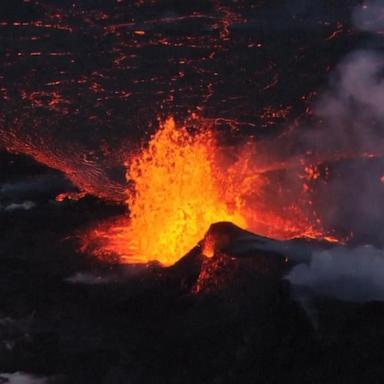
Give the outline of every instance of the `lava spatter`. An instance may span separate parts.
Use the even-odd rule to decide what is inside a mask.
[[[298,236],[321,236],[321,231],[309,223],[298,203],[294,208],[280,211],[273,201],[265,199],[267,179],[251,166],[253,153],[249,150],[240,151],[240,157],[233,159],[230,155],[230,150],[220,147],[213,131],[205,126],[193,133],[184,126],[177,126],[172,116],[166,120],[152,137],[147,146],[131,158],[127,166],[127,204],[130,214],[91,230],[82,238],[86,249],[90,243],[98,256],[118,255],[120,262],[135,263],[143,263],[157,261],[164,265],[172,265],[198,244],[212,223],[223,221],[229,221],[241,227],[253,230],[259,233],[282,239]]]

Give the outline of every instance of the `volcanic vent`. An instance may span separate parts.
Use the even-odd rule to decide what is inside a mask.
[[[120,262],[135,263],[143,263],[157,261],[164,265],[172,265],[197,244],[204,236],[211,224],[223,221],[227,221],[262,234],[281,239],[303,236],[318,237],[323,236],[320,225],[311,222],[311,218],[306,212],[308,201],[305,192],[300,203],[296,202],[289,211],[273,205],[276,200],[269,198],[271,183],[266,172],[251,168],[257,153],[257,144],[250,142],[236,148],[237,154],[233,153],[234,149],[221,144],[214,130],[205,123],[195,118],[195,125],[188,127],[184,125],[177,126],[174,119],[170,116],[151,138],[148,144],[126,162],[127,198],[126,203],[129,214],[110,222],[98,225],[83,236],[83,249],[92,248],[94,253],[102,257],[117,256]],[[271,188],[278,188],[278,181]]]

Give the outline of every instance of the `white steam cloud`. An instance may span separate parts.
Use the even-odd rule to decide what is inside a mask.
[[[117,284],[126,282],[129,278],[140,275],[148,271],[147,265],[123,265],[117,270],[110,272],[78,272],[71,276],[65,279],[66,282],[72,284],[95,285],[103,285],[117,283]]]
[[[384,57],[379,53],[372,51],[358,51],[347,56],[337,69],[331,80],[330,89],[322,95],[316,106],[316,113],[322,120],[324,124],[317,133],[321,137],[322,141],[316,141],[317,145],[327,146],[331,149],[354,150],[361,153],[365,151],[383,152],[383,145],[384,101]],[[311,135],[309,139],[314,139]]]
[[[384,220],[379,207],[384,207],[384,56],[382,51],[362,48],[347,55],[336,68],[330,78],[328,87],[321,94],[315,105],[316,123],[299,132],[295,140],[310,153],[314,155],[314,163],[329,165],[330,176],[325,183],[317,182],[314,194],[317,210],[325,227],[347,235],[352,232],[357,244],[370,243],[380,247],[384,246]],[[356,27],[366,31],[376,32],[380,30],[384,31],[384,0],[370,0],[355,8],[353,15],[353,21]],[[367,38],[367,45],[375,47]]]
[[[0,203],[0,211],[3,210],[7,212],[9,212],[19,210],[30,210],[36,206],[36,203],[27,200],[22,203],[13,203],[5,206],[3,207]]]
[[[13,373],[9,374],[9,373],[0,374],[0,383],[15,384],[46,384],[50,383],[48,379],[24,373],[16,372],[17,373]]]
[[[92,273],[88,273],[84,272],[84,273],[79,272],[66,279],[67,282],[74,284],[96,285],[100,285],[112,283],[117,281],[117,280],[116,276],[112,275],[106,276],[97,275]]]
[[[335,165],[335,176],[327,181],[326,185],[320,186],[319,194],[323,203],[324,219],[331,227],[347,226],[354,232],[367,237],[369,242],[373,239],[378,239],[377,244],[384,245],[383,219],[380,207],[384,207],[384,187],[381,173],[384,167],[384,55],[378,50],[360,49],[346,56],[333,73],[327,90],[323,92],[315,106],[315,110],[319,123],[304,132],[300,132],[299,140],[322,159],[327,159],[328,155],[339,154],[341,159],[348,160]],[[369,245],[352,248],[347,246],[336,246],[327,250],[313,249],[307,262],[300,262],[292,268],[285,278],[293,285],[297,299],[304,301],[304,306],[308,310],[307,302],[312,296],[327,297],[352,302],[384,301],[384,250]],[[374,33],[384,31],[384,0],[370,0],[355,8],[352,16],[354,25],[361,30]],[[361,161],[365,159],[375,158],[375,162]]]
[[[315,295],[335,298],[341,300],[355,302],[384,301],[384,251],[370,246],[364,246],[353,249],[345,247],[336,247],[330,250],[315,252],[314,253],[309,264],[300,264],[295,266],[287,275],[287,280],[295,287],[300,289],[305,288]]]

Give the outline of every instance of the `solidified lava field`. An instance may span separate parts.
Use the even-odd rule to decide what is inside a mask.
[[[158,0],[14,0],[0,3],[0,383],[142,384],[159,383],[383,383],[382,360],[384,308],[384,221],[380,208],[384,202],[382,80],[384,69],[381,13],[384,9],[381,1],[335,0],[184,1]],[[121,229],[131,213],[140,225],[140,212],[161,213],[160,223],[151,233],[151,221],[142,225],[142,252],[148,239],[156,239],[158,227],[168,228],[169,197],[175,198],[184,187],[200,197],[189,207],[213,201],[209,219],[225,206],[215,221],[239,220],[246,230],[280,240],[275,242],[240,231],[217,233],[214,241],[231,242],[212,255],[205,254],[208,238],[162,264],[163,259],[154,257],[138,264],[119,253],[131,233]],[[177,189],[160,188],[150,192],[168,209],[163,211],[156,205],[142,208],[142,175],[152,175],[154,183],[162,165],[170,175],[177,164],[194,164],[181,149],[189,146],[201,156],[198,168],[215,179],[213,185],[188,169],[189,178],[166,178]],[[176,212],[184,228],[194,235],[192,245],[203,238],[210,225],[193,232],[188,225],[206,221],[205,205],[196,217],[184,208]],[[164,141],[152,139],[162,123],[170,118],[185,129],[181,139],[171,131]],[[167,139],[175,147],[153,163]],[[213,131],[216,139],[205,146],[200,132]],[[170,252],[164,241],[153,255]],[[213,168],[212,153],[226,165]],[[141,148],[153,141],[152,152]],[[218,184],[227,194],[215,193]]]

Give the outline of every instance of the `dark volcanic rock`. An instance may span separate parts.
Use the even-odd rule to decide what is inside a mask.
[[[2,255],[2,269],[0,283],[4,298],[0,304],[0,310],[5,318],[2,323],[8,329],[2,333],[1,370],[5,372],[22,371],[52,376],[63,375],[65,383],[180,383],[216,382],[221,383],[270,383],[288,380],[295,382],[339,382],[333,378],[349,377],[349,382],[354,382],[354,372],[358,371],[360,380],[364,374],[357,367],[363,362],[379,375],[379,365],[376,353],[383,340],[379,331],[383,305],[369,306],[348,305],[326,299],[317,307],[320,326],[317,331],[302,307],[293,300],[288,283],[282,279],[284,268],[269,267],[267,254],[236,258],[222,253],[211,258],[201,256],[200,248],[195,249],[173,267],[163,269],[156,266],[140,269],[129,267],[101,264],[80,254],[75,255],[74,242],[63,243],[60,237],[50,237],[49,246],[42,247],[47,238],[43,223],[34,228],[35,246],[16,247],[17,242]],[[68,283],[67,278],[80,271],[95,276],[110,277],[99,284]],[[69,219],[85,202],[79,202],[65,208]],[[45,226],[58,231],[54,224],[59,211],[51,211],[51,221]],[[19,224],[26,217],[16,215],[13,220]],[[11,338],[13,345],[8,350],[4,343]],[[276,260],[273,256],[271,265],[276,266]]]
[[[2,293],[0,304],[0,372],[21,371],[61,378],[63,383],[180,383],[218,382],[271,383],[286,380],[299,383],[334,382],[347,378],[349,383],[361,381],[368,373],[357,367],[363,363],[379,378],[381,374],[378,353],[384,341],[381,330],[383,304],[365,306],[324,299],[316,303],[316,324],[307,311],[292,298],[290,285],[282,277],[289,266],[283,253],[269,252],[262,248],[235,257],[220,247],[212,258],[202,256],[202,243],[169,269],[155,265],[145,268],[104,264],[87,255],[78,252],[75,239],[62,241],[65,233],[114,210],[94,200],[83,199],[78,202],[40,207],[36,212],[22,211],[0,216],[5,229],[1,234],[1,253],[0,286]],[[244,235],[248,240],[256,236],[226,223],[212,226],[222,234],[232,233],[231,241],[235,243]],[[256,237],[262,245],[274,240]]]

